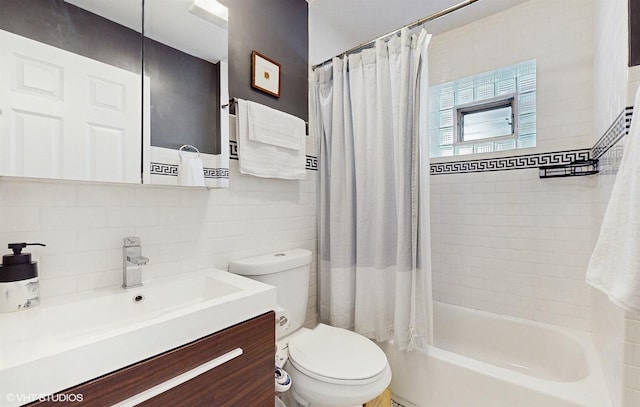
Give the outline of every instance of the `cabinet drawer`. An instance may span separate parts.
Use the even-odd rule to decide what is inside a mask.
[[[216,367],[197,375],[191,379],[138,404],[142,406],[235,407],[249,406],[254,407],[272,407],[274,402],[274,367],[275,321],[273,311],[257,317],[164,353],[61,392],[59,394],[82,394],[82,402],[41,401],[30,404],[30,406],[111,406],[195,369],[204,364],[238,349],[242,349],[242,354]]]

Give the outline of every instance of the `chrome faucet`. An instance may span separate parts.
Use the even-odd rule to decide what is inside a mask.
[[[140,238],[136,236],[124,237],[123,252],[123,282],[122,287],[126,289],[129,288],[142,286],[142,266],[148,263],[149,259],[141,255],[141,245]]]

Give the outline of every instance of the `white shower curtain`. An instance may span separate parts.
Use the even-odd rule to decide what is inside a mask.
[[[374,47],[342,59],[334,58],[331,65],[314,71],[312,86],[312,128],[319,142],[319,200],[319,299],[321,320],[335,326],[347,328],[379,341],[393,340],[402,350],[430,343],[431,328],[430,307],[431,297],[428,210],[428,154],[421,156],[421,151],[426,152],[427,137],[419,138],[420,128],[427,129],[426,91],[421,98],[420,89],[427,89],[427,47],[430,37],[424,30],[418,35],[412,35],[406,29],[386,42],[377,41]]]

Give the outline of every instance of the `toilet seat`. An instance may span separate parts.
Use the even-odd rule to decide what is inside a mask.
[[[388,364],[384,352],[369,339],[348,330],[320,324],[314,329],[306,332],[291,339],[288,344],[289,352],[289,361],[301,372],[310,377],[323,382],[346,385],[360,385],[374,382],[384,375]]]

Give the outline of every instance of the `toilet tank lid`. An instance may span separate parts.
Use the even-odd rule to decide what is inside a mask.
[[[312,254],[311,251],[304,249],[293,249],[291,250],[283,251],[249,258],[232,261],[229,265],[229,272],[245,276],[269,274],[307,265],[311,263]]]

